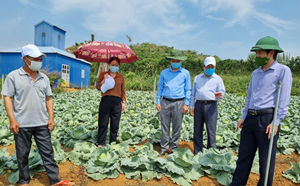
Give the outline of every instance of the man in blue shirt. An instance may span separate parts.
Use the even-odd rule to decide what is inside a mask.
[[[255,63],[261,67],[253,71],[248,90],[245,107],[242,116],[237,125],[236,132],[238,128],[242,128],[241,133],[240,144],[238,154],[237,166],[233,176],[231,186],[241,186],[246,185],[253,161],[257,148],[259,149],[259,156],[260,178],[257,185],[260,186],[264,185],[264,179],[266,174],[266,170],[268,151],[273,123],[275,122],[274,136],[270,166],[268,176],[268,186],[272,186],[274,172],[276,151],[280,128],[280,123],[284,118],[288,111],[288,106],[290,101],[290,97],[292,82],[292,76],[291,71],[287,66],[280,64],[276,61],[277,53],[284,52],[279,46],[278,41],[274,38],[269,36],[259,39],[251,51],[256,53]],[[273,120],[274,111],[276,100],[278,83],[282,81],[281,93],[279,99],[277,118],[274,122]]]
[[[203,131],[204,121],[206,124],[207,134],[208,138],[207,143],[207,148],[213,147],[216,148],[216,129],[218,112],[217,107],[217,100],[221,99],[225,94],[225,89],[223,81],[219,75],[215,74],[216,62],[215,57],[207,57],[204,62],[203,68],[204,72],[196,76],[193,83],[193,87],[191,93],[190,110],[189,112],[191,116],[195,116],[194,119],[194,154],[196,154],[203,149]]]
[[[180,139],[180,135],[183,116],[183,114],[187,112],[190,99],[191,83],[189,71],[181,67],[181,62],[187,59],[187,57],[182,55],[182,51],[174,49],[171,53],[171,55],[166,57],[171,62],[171,67],[166,69],[161,72],[160,77],[158,82],[157,101],[157,110],[160,111],[162,136],[161,139],[161,150],[160,155],[165,155],[163,154],[168,153],[170,144],[169,142],[170,136],[170,124],[172,119],[172,140],[170,149],[172,153],[178,146],[178,143]]]

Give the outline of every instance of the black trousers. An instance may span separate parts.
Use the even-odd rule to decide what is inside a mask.
[[[30,181],[28,159],[32,142],[31,139],[33,135],[42,159],[48,176],[51,184],[55,184],[61,181],[58,177],[59,169],[54,158],[54,153],[51,140],[51,136],[47,125],[44,126],[34,127],[19,128],[18,134],[14,134],[16,153],[18,162],[19,174],[19,184],[28,184]]]
[[[208,136],[207,144],[207,148],[213,147],[216,148],[216,135],[217,117],[218,115],[217,102],[207,103],[208,104],[201,103],[197,101],[195,104],[194,115],[194,154],[196,155],[198,152],[203,150],[203,133],[204,123],[205,121],[207,132],[207,138]]]
[[[121,116],[122,106],[121,102],[121,98],[113,96],[103,96],[101,100],[99,108],[98,125],[98,145],[105,145],[106,143],[106,139],[107,131],[109,120],[110,118],[110,138],[109,143],[116,141],[117,135],[119,128],[119,124]]]
[[[266,134],[266,129],[268,125],[272,122],[273,118],[273,114],[253,115],[248,114],[245,119],[243,127],[241,132],[241,136],[239,150],[238,155],[237,166],[233,176],[233,180],[230,186],[245,186],[247,182],[251,169],[253,161],[257,149],[258,147],[259,153],[259,167],[260,177],[259,181],[257,185],[259,186],[263,186],[266,173],[267,159],[269,147],[270,140],[268,138],[268,134]],[[280,127],[278,127],[277,133],[274,137],[270,166],[269,168],[268,181],[267,185],[272,186],[275,164],[276,153],[277,147],[277,142],[279,135]]]

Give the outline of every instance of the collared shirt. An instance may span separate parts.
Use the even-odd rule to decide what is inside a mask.
[[[117,72],[115,78],[114,76],[115,84],[114,88],[111,89],[106,91],[105,93],[101,92],[101,96],[107,96],[107,95],[119,97],[125,102],[126,100],[125,83],[124,76],[122,74],[118,73]],[[104,75],[108,73],[111,76],[110,71],[106,71],[108,72],[102,72],[99,76],[97,85],[96,89],[97,88],[99,91],[101,87],[101,82],[104,78]]]
[[[281,81],[281,89],[277,113],[276,125],[278,126],[282,120],[283,120],[287,113],[290,100],[291,89],[292,83],[292,77],[291,70],[287,66],[280,64],[276,61],[265,71],[263,71],[261,66],[252,73],[250,83],[248,89],[247,97],[245,107],[243,111],[242,119],[245,119],[247,115],[248,109],[263,110],[261,109],[275,108],[276,99],[277,95],[277,89],[279,81]]]
[[[30,75],[26,73],[22,66],[20,69],[15,70],[8,74],[3,85],[1,94],[13,98],[13,110],[14,116],[16,120],[19,124],[20,128],[25,127],[35,127],[40,126],[47,125],[49,118],[46,107],[46,97],[52,95],[50,84],[48,77],[44,73],[39,72],[34,83]]]
[[[191,84],[190,75],[189,71],[181,67],[176,71],[174,72],[171,67],[162,71],[158,82],[158,87],[157,94],[156,98],[157,104],[160,104],[161,98],[163,97],[171,99],[176,99],[185,98],[185,105],[189,105],[191,89]]]
[[[222,78],[216,74],[215,73],[209,77],[206,77],[204,73],[200,73],[202,74],[197,75],[194,80],[192,89],[191,93],[190,108],[193,108],[195,103],[195,100],[217,100],[214,93],[217,92],[222,92],[222,98],[225,94],[225,87]]]

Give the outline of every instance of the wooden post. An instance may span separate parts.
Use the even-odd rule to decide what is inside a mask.
[[[108,71],[108,63],[100,63],[99,66],[97,76],[98,78],[100,74],[102,72]]]
[[[3,88],[4,79],[4,75],[2,73],[2,80],[1,78],[2,82],[2,86]],[[3,99],[3,95],[1,93],[1,98],[3,102],[4,100]]]

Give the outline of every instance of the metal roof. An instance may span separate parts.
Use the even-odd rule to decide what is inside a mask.
[[[66,32],[66,31],[57,26],[50,23],[44,20],[34,25],[34,27],[35,27],[40,24],[44,22],[50,25],[51,26],[58,28],[63,31]]]
[[[37,46],[41,52],[46,54],[53,53],[59,54],[76,60],[89,64],[91,64],[91,63],[85,60],[81,59],[74,57],[76,56],[72,54],[63,50],[61,50],[57,48],[51,46],[49,47],[45,47]],[[21,53],[22,48],[13,48],[15,49],[11,49],[0,51],[0,53]]]

